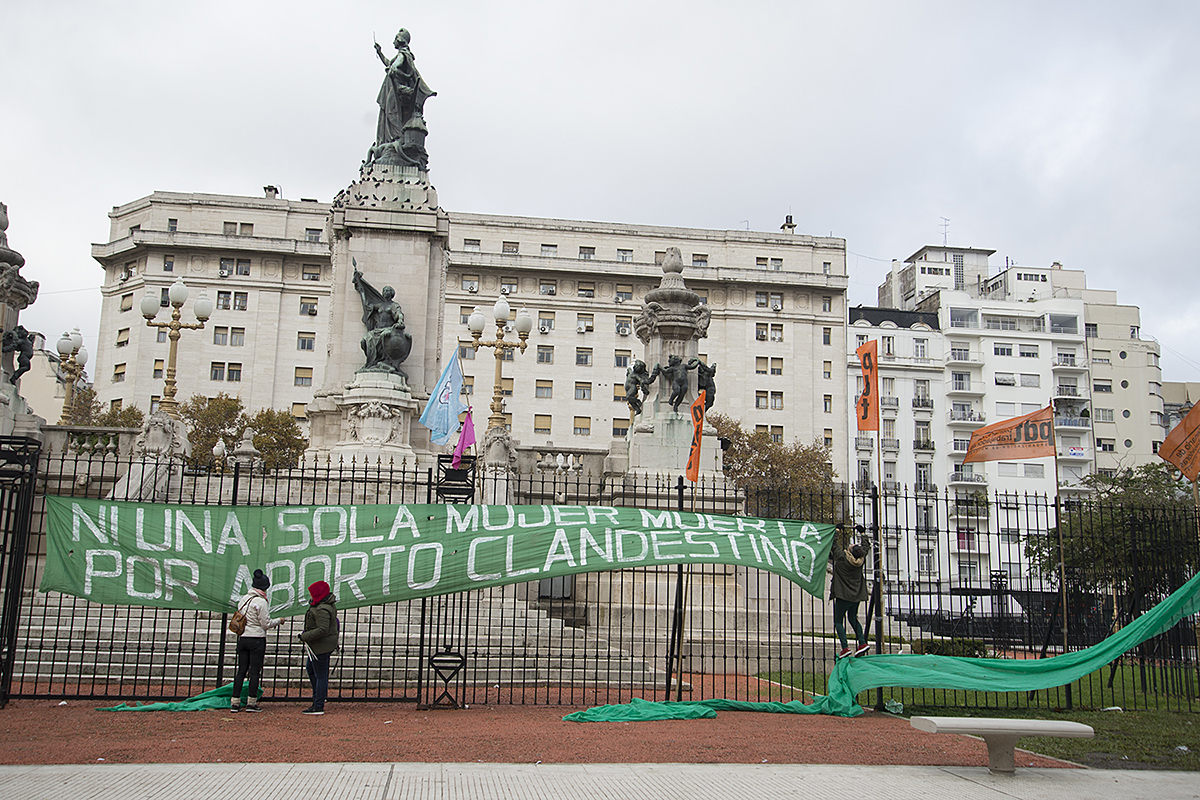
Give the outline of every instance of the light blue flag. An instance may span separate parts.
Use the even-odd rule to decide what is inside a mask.
[[[432,430],[431,441],[439,445],[447,445],[459,428],[459,414],[467,408],[460,398],[463,382],[463,376],[457,353],[454,353],[442,374],[418,422]]]

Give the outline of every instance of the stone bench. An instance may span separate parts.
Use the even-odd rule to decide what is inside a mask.
[[[993,773],[1012,774],[1015,770],[1014,749],[1019,737],[1036,736],[1079,738],[1092,738],[1095,732],[1090,726],[1074,722],[1049,720],[959,717],[911,717],[910,723],[915,729],[930,733],[948,733],[981,736],[987,744],[989,757],[989,770]]]

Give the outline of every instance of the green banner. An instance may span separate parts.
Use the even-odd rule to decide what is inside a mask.
[[[249,588],[253,570],[260,567],[272,579],[268,597],[274,614],[286,616],[304,611],[307,585],[320,579],[329,583],[343,609],[576,574],[626,568],[711,563],[751,567],[776,573],[821,598],[834,526],[808,522],[667,511],[585,506],[340,505],[336,506],[189,506],[78,499],[48,496],[47,560],[41,590],[56,590],[102,604],[137,605],[228,612]]]

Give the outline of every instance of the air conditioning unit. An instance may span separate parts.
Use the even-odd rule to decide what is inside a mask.
[[[509,288],[506,286],[502,286],[499,292],[503,295],[508,295],[510,292]]]
[[[582,324],[581,324],[577,326],[577,332],[582,333],[586,333],[588,329],[586,325]]]
[[[503,330],[507,333],[513,332],[514,328],[513,323],[506,323]]]
[[[552,296],[556,295],[556,287],[547,287],[544,292],[544,294]]]
[[[218,275],[219,273],[219,277],[228,277],[230,273],[227,269],[220,269]]]
[[[782,306],[779,304],[774,304],[772,307],[773,311],[779,312],[782,311]]]
[[[468,292],[471,293],[476,293],[478,292],[478,288],[476,285],[472,285],[468,287]]]
[[[547,326],[540,326],[539,329],[540,333],[544,334],[548,334],[550,330],[551,329]]]
[[[311,316],[316,316],[318,312],[317,308],[314,306],[315,307],[310,307],[308,310],[308,314]]]
[[[630,335],[630,329],[623,327],[617,330],[618,335],[622,336],[626,336]]]
[[[624,302],[624,298],[620,296],[618,296],[614,298],[614,302],[619,304]]]
[[[765,332],[758,332],[756,335],[756,339],[760,341],[767,341],[767,336]]]
[[[119,276],[119,282],[124,282],[131,277],[129,272],[123,271]]]

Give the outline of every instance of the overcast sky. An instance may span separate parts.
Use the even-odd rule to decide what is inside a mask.
[[[79,2],[0,0],[0,199],[10,207],[9,244],[28,260],[21,274],[42,284],[39,298],[20,320],[52,341],[77,324],[95,352],[101,271],[90,255],[90,243],[108,241],[108,210],[157,190],[260,195],[264,184],[280,185],[286,197],[328,200],[350,182],[373,139],[382,69],[372,49],[374,35],[389,54],[396,29],[408,27],[419,69],[438,95],[425,104],[431,176],[443,207],[456,211],[712,228],[776,231],[789,212],[802,233],[846,238],[852,304],[872,305],[889,264],[928,244],[947,244],[994,249],[993,271],[1010,259],[1019,264],[1084,269],[1090,287],[1117,290],[1120,302],[1141,306],[1143,335],[1160,341],[1165,381],[1200,381],[1200,308],[1195,263],[1200,194],[1200,4],[1189,2],[697,2],[352,2]]]

